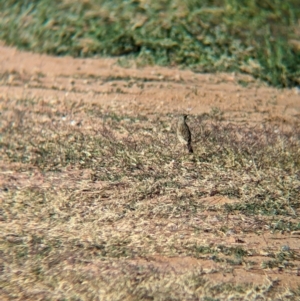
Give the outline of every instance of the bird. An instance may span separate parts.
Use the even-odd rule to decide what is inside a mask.
[[[189,153],[193,153],[193,149],[191,143],[191,133],[189,128],[186,122],[187,116],[188,115],[184,114],[179,117],[177,128],[177,136],[180,143],[186,145],[188,149]]]

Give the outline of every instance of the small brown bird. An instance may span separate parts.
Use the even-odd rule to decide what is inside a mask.
[[[177,129],[177,135],[179,142],[187,146],[189,153],[193,153],[193,150],[191,144],[191,133],[189,128],[186,122],[187,116],[188,115],[181,115],[179,118]]]

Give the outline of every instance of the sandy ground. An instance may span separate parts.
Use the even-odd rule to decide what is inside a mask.
[[[0,65],[1,69],[0,80],[0,111],[2,101],[8,99],[20,99],[28,97],[41,99],[46,102],[54,102],[58,100],[66,100],[101,104],[102,108],[116,110],[120,113],[131,115],[142,115],[160,113],[173,113],[184,112],[194,115],[209,113],[216,107],[223,112],[225,119],[231,122],[260,125],[266,122],[270,122],[280,126],[293,126],[298,123],[300,115],[300,92],[296,89],[278,89],[272,88],[246,75],[228,74],[197,74],[187,70],[181,70],[174,68],[152,67],[138,68],[134,66],[130,68],[123,68],[118,64],[117,59],[108,58],[98,59],[76,59],[69,57],[57,57],[21,52],[13,48],[0,46]],[[233,270],[231,274],[211,273],[207,277],[216,282],[225,281],[237,283],[246,282],[259,284],[269,279],[280,280],[280,285],[284,287],[297,287],[300,283],[300,265],[289,272],[277,270],[248,269],[240,267]],[[240,245],[246,248],[265,250],[265,253],[253,254],[257,261],[263,261],[269,250],[286,245],[299,253],[299,233],[258,235],[253,234],[235,235],[229,235],[223,239],[233,246]],[[158,255],[147,259],[136,259],[133,264],[146,265],[152,265],[164,270],[171,268],[179,273],[188,269],[194,268],[212,271],[217,264],[212,261],[190,258],[165,258]],[[32,182],[47,186],[52,185],[50,178],[41,180],[42,175],[36,174],[27,179],[25,174],[14,180],[21,186],[25,186]],[[219,198],[208,200],[213,202],[226,203],[226,199]],[[97,273],[97,262],[90,267],[92,273]],[[209,241],[214,239],[208,234],[205,240]],[[7,167],[2,165],[0,167],[4,172]]]
[[[212,108],[220,108],[227,120],[234,121],[261,123],[265,121],[285,122],[290,123],[300,118],[300,92],[296,89],[286,89],[280,90],[272,88],[245,75],[227,74],[196,74],[187,70],[180,70],[173,68],[152,67],[140,68],[123,68],[118,65],[116,59],[107,58],[103,59],[76,59],[69,57],[52,57],[29,53],[19,52],[15,48],[0,47],[1,66],[2,74],[9,74],[8,79],[0,85],[0,98],[40,97],[47,101],[55,99],[67,99],[87,102],[96,102],[106,108],[118,108],[120,112],[125,112],[129,114],[145,114],[154,113],[185,112],[195,115],[210,112]]]

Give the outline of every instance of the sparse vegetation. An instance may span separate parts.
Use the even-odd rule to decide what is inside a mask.
[[[274,131],[271,126],[249,127],[225,122],[219,109],[213,109],[211,114],[190,117],[189,122],[193,135],[195,155],[184,154],[177,143],[171,115],[129,116],[101,109],[97,104],[64,102],[48,103],[35,98],[20,100],[7,100],[2,103],[0,150],[2,168],[1,195],[0,285],[1,295],[13,299],[92,300],[98,298],[102,300],[223,300],[229,297],[237,300],[262,298],[272,301],[276,295],[285,300],[297,300],[300,290],[278,290],[276,283],[265,278],[263,284],[213,284],[208,278],[218,272],[228,275],[238,266],[246,266],[250,269],[276,269],[296,275],[300,252],[287,246],[263,249],[256,246],[250,247],[237,237],[233,246],[225,238],[246,233],[259,236],[270,232],[299,231],[299,192],[300,182],[299,129]],[[155,265],[165,257],[192,258],[206,262],[210,268],[195,267],[176,271],[168,265]],[[219,203],[217,197],[226,197],[228,201]],[[258,259],[264,253],[263,260]]]
[[[0,300],[147,300],[300,300],[300,254],[298,244],[300,232],[300,143],[299,110],[285,97],[297,99],[299,90],[275,90],[245,74],[221,74],[209,76],[157,67],[140,70],[140,66],[156,64],[189,68],[196,72],[234,71],[247,73],[274,86],[291,87],[300,84],[299,1],[214,0],[200,1],[109,1],[105,0],[27,1],[0,1],[0,39],[18,48],[56,55],[71,55],[76,57],[105,56],[119,56],[98,72],[83,67],[89,62],[94,70],[94,60],[71,60],[72,72],[62,72],[60,67],[50,74],[44,63],[51,58],[32,54],[32,60],[41,57],[38,64],[17,66],[18,54],[9,62],[3,63],[0,81]],[[193,141],[194,154],[188,154],[177,142],[174,113],[186,104]],[[124,70],[133,64],[138,67],[134,72]],[[228,81],[232,83],[229,90],[222,90]],[[68,59],[55,59],[57,65]],[[203,102],[201,110],[194,107]],[[230,102],[231,96],[239,101]]]
[[[196,1],[192,0],[184,1],[121,1],[94,0],[76,1],[22,1],[8,0],[0,2],[0,38],[10,45],[15,45],[22,49],[57,55],[68,55],[84,57],[98,55],[122,56],[119,61],[123,67],[130,66],[132,59],[136,59],[138,65],[152,64],[167,65],[178,65],[191,68],[197,72],[234,71],[245,72],[276,86],[289,87],[300,84],[300,55],[299,24],[300,8],[298,0],[278,1],[267,0],[263,1],[253,0],[249,1],[233,0],[220,1],[216,0]]]

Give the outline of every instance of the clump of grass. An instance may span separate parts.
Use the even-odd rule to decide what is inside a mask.
[[[232,0],[220,1],[157,1],[140,2],[134,1],[66,1],[41,1],[19,2],[11,0],[0,2],[0,38],[10,45],[15,45],[23,49],[58,55],[70,55],[84,57],[98,55],[125,56],[137,58],[138,65],[153,64],[187,66],[198,72],[233,71],[246,72],[275,86],[287,87],[299,85],[299,67],[300,63],[299,44],[299,22],[300,10],[297,0],[291,0],[283,2],[267,0],[262,3],[255,0],[247,1]]]

